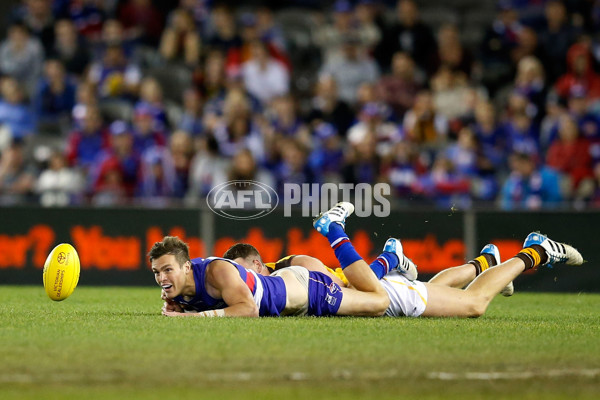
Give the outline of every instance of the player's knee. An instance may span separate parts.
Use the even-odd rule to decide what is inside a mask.
[[[379,297],[378,301],[373,310],[373,316],[380,316],[384,315],[390,304],[390,302],[389,297],[385,291],[378,296]]]
[[[469,303],[467,309],[467,316],[476,318],[481,316],[485,313],[487,309],[488,301],[482,296],[474,296]]]

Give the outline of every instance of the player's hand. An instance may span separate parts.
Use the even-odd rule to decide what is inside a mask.
[[[174,302],[170,301],[165,301],[163,305],[162,310],[163,314],[166,312],[171,312],[184,313],[184,309],[178,304]]]
[[[184,316],[185,314],[184,312],[170,311],[168,311],[163,308],[162,314],[165,316],[171,317],[175,317]]]

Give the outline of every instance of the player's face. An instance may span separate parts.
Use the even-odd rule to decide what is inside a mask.
[[[163,290],[168,298],[172,299],[181,294],[185,286],[186,275],[190,270],[190,264],[188,261],[182,266],[178,263],[174,255],[166,254],[152,261],[152,269],[157,283]]]

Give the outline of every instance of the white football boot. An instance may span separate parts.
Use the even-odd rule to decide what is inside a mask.
[[[497,246],[493,244],[488,244],[481,249],[480,255],[489,254],[493,256],[496,262],[495,267],[501,263],[499,250]],[[512,296],[514,293],[514,285],[512,281],[501,290],[500,294],[506,297]]]
[[[547,261],[542,265],[547,265],[551,267],[553,263],[565,263],[568,265],[581,265],[584,261],[582,256],[578,250],[567,244],[557,242],[538,232],[531,232],[524,241],[523,248],[528,247],[534,244],[538,244],[545,249],[548,257]]]
[[[415,281],[418,276],[418,271],[416,266],[413,261],[406,257],[403,253],[403,248],[401,243],[399,239],[391,238],[386,241],[384,246],[383,251],[395,254],[398,258],[399,262],[396,268],[402,274],[411,281]]]
[[[318,214],[320,215],[313,220],[313,225],[318,232],[326,237],[329,231],[329,227],[331,223],[336,223],[340,224],[345,229],[345,222],[346,218],[350,216],[354,211],[354,207],[352,203],[346,202],[339,202],[333,207],[328,211]]]

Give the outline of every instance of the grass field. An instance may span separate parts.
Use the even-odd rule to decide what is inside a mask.
[[[599,399],[600,392],[600,294],[535,294],[517,293],[512,299],[496,298],[485,316],[479,319],[304,318],[220,319],[173,319],[160,316],[159,290],[150,288],[103,288],[81,287],[65,302],[50,302],[41,286],[35,287],[0,286],[0,399],[123,399],[132,398],[171,399],[311,399],[364,398],[383,399],[416,398]]]

